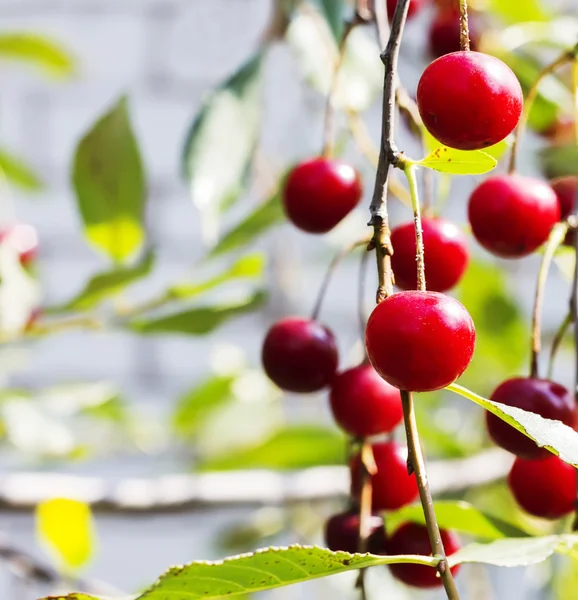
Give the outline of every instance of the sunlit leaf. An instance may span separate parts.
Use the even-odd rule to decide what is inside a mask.
[[[0,175],[3,175],[11,183],[26,191],[34,192],[42,190],[44,186],[43,183],[30,166],[25,163],[22,159],[13,155],[4,149],[0,149]]]
[[[54,41],[37,34],[20,32],[2,32],[0,36],[0,59],[6,59],[22,61],[38,66],[52,75],[67,76],[74,71],[74,62],[70,54],[62,47]]]
[[[481,150],[469,151],[456,150],[445,146],[440,146],[416,164],[420,166],[451,174],[467,175],[480,174],[486,173],[494,169],[497,164],[497,160],[492,156]]]
[[[490,155],[498,161],[504,156],[510,146],[510,140],[507,138],[494,145],[484,148],[483,152]],[[422,132],[423,140],[426,152],[429,154],[444,146],[423,126]]]
[[[92,556],[94,545],[94,533],[90,508],[87,504],[74,500],[62,498],[58,498],[43,502],[37,506],[36,516],[37,534],[42,544],[48,547],[65,570],[73,571],[85,565]]]
[[[447,389],[459,394],[481,406],[536,442],[538,446],[544,447],[568,463],[578,467],[578,433],[561,422],[543,418],[537,414],[523,410],[519,408],[505,405],[482,397],[456,384],[451,384]]]
[[[143,167],[139,150],[130,124],[127,101],[124,96],[99,120],[80,142],[77,148],[73,168],[73,180],[80,212],[84,221],[85,233],[90,242],[115,261],[123,261],[135,253],[141,246],[144,240],[143,217],[146,192]]]
[[[570,14],[566,16],[548,21],[534,21],[516,22],[511,26],[498,30],[493,30],[491,38],[493,43],[498,45],[503,50],[513,51],[529,43],[536,43],[568,49],[574,46],[578,37],[578,19],[572,18]]]
[[[515,23],[527,21],[548,21],[551,13],[547,10],[547,6],[543,0],[505,1],[501,0],[489,0],[487,9],[509,23]]]

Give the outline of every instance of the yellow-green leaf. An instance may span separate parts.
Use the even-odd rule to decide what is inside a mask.
[[[43,187],[43,183],[30,166],[25,163],[22,159],[13,155],[4,149],[0,149],[0,172],[8,181],[24,190],[32,192],[40,191]]]
[[[469,151],[456,150],[445,146],[440,146],[416,164],[420,166],[451,174],[462,175],[484,174],[495,168],[497,164],[497,160],[489,154],[481,150]]]
[[[0,58],[23,61],[39,67],[51,74],[62,77],[70,75],[74,69],[74,61],[70,54],[56,42],[38,34],[20,32],[0,33]]]

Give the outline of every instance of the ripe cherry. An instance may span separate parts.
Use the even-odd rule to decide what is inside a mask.
[[[509,135],[517,125],[522,112],[523,102],[523,93],[516,76],[507,65],[495,57],[477,52],[460,51],[445,55],[433,61],[425,70],[419,82],[417,92],[417,102],[420,114],[427,129],[440,142],[450,147],[463,150],[477,150],[494,145]]]
[[[415,475],[409,475],[407,469],[407,449],[392,441],[373,443],[372,448],[377,471],[372,477],[372,510],[377,511],[398,509],[412,502],[419,495]],[[362,472],[360,455],[358,455],[351,461],[352,487],[352,496],[359,498],[362,487]]]
[[[334,336],[329,329],[313,320],[298,318],[286,318],[272,325],[267,334],[262,349],[262,362],[266,373],[271,380],[283,390],[302,393],[315,392],[329,385],[335,376],[338,363],[338,351]]]
[[[371,365],[363,364],[357,367],[344,371],[336,376],[331,387],[330,398],[330,404],[334,418],[339,426],[347,433],[354,437],[366,437],[392,431],[402,420],[403,414],[399,390],[390,385],[379,376]]]
[[[426,3],[426,0],[410,0],[408,8],[407,18],[409,19],[415,16],[423,7]],[[397,5],[397,0],[387,0],[387,9],[389,21],[391,22]]]
[[[540,180],[515,174],[505,174],[490,177],[480,184],[471,195],[468,207],[468,214],[473,234],[479,243],[488,251],[503,258],[518,258],[528,255],[545,243],[552,228],[560,217],[560,209],[556,195],[550,186]]]
[[[460,51],[460,16],[459,9],[452,8],[443,10],[437,13],[430,26],[428,44],[430,54],[435,58],[451,53]],[[477,49],[479,41],[479,33],[475,16],[470,13],[469,20],[470,48],[475,51]]]
[[[574,509],[574,504],[576,500],[576,471],[574,467],[564,462],[556,456],[552,456],[543,460],[528,460],[521,458],[516,459],[508,477],[508,484],[513,495],[518,503],[525,511],[534,516],[549,519],[557,519],[571,513]]]
[[[431,556],[431,547],[427,529],[424,525],[410,522],[406,522],[400,526],[388,540],[387,545],[389,555],[405,555],[409,554]],[[434,568],[425,565],[407,564],[393,564],[388,566],[393,576],[407,585],[420,588],[430,588],[442,586],[442,581]],[[458,537],[452,532],[441,529],[440,534],[446,555],[450,556],[459,550],[461,545]],[[459,565],[451,569],[452,574],[456,575],[459,569]]]
[[[325,542],[327,547],[333,551],[342,551],[352,553],[358,552],[359,544],[359,534],[360,520],[359,513],[355,511],[349,511],[334,515],[327,520],[325,526]],[[385,553],[386,539],[383,519],[376,515],[372,515],[369,522],[369,528],[370,534],[367,540],[367,551],[376,554]]]
[[[31,265],[36,259],[38,250],[38,236],[35,228],[30,225],[17,223],[0,231],[0,243],[10,245],[18,254],[22,266],[27,267]]]
[[[545,418],[560,421],[573,428],[576,423],[576,403],[574,397],[564,386],[545,379],[519,377],[506,380],[495,389],[491,396],[493,401],[535,413]],[[552,455],[548,450],[538,447],[535,442],[496,416],[488,412],[485,417],[490,436],[497,445],[518,456],[527,459],[540,459],[547,458]]]
[[[578,192],[578,177],[573,175],[556,178],[552,180],[550,184],[557,197],[560,209],[560,218],[565,219],[573,212],[576,205],[576,201]]]
[[[392,385],[403,390],[422,392],[441,389],[455,381],[466,369],[472,358],[475,342],[475,331],[472,319],[465,307],[455,299],[436,292],[404,291],[390,296],[377,305],[368,321],[366,329],[366,347],[370,361],[381,376]]]
[[[289,220],[298,228],[309,233],[326,233],[336,226],[340,221],[356,207],[362,197],[362,185],[360,176],[353,167],[346,163],[340,161],[322,158],[317,158],[301,163],[295,167],[286,180],[283,196],[283,203],[285,212]]]
[[[432,291],[443,292],[448,290],[455,286],[463,276],[469,260],[466,235],[454,224],[441,218],[428,219],[422,220],[423,237],[426,265],[427,263],[426,276],[427,288]],[[394,251],[392,258],[392,267],[394,272],[396,285],[404,290],[417,289],[417,280],[416,247],[414,221],[396,227],[392,232],[391,239]]]

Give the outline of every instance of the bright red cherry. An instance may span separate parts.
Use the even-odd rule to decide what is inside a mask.
[[[387,545],[389,555],[402,555],[406,554],[432,556],[431,547],[427,529],[424,525],[410,522],[406,522],[400,526],[388,540]],[[388,566],[393,576],[407,585],[419,588],[430,588],[442,586],[442,581],[434,568],[423,565],[409,564],[393,564]],[[446,555],[450,556],[459,550],[461,545],[459,539],[453,532],[441,529],[440,534]],[[452,574],[456,575],[459,569],[459,565],[451,569]]]
[[[0,231],[0,243],[4,244],[8,244],[13,247],[19,256],[22,266],[27,267],[31,265],[36,259],[38,250],[38,236],[35,228],[27,224],[15,224]]]
[[[560,421],[571,427],[575,426],[577,417],[576,402],[572,394],[563,385],[544,379],[519,377],[506,380],[496,388],[491,397],[493,401],[512,406],[537,414],[545,418]],[[552,455],[548,450],[538,447],[535,442],[515,429],[510,425],[487,411],[486,418],[489,435],[497,445],[518,456],[527,459],[540,459],[547,458]]]
[[[321,157],[301,163],[292,170],[285,184],[283,196],[283,205],[288,218],[297,228],[310,233],[325,233],[331,230],[347,215],[356,207],[362,197],[362,185],[360,176],[353,167],[346,163]]]
[[[463,305],[453,298],[436,292],[404,291],[390,296],[377,305],[368,321],[366,329],[366,347],[370,361],[381,376],[392,385],[403,390],[422,392],[440,389],[454,382],[466,369],[472,358],[475,342],[475,329],[470,315]]]
[[[429,50],[431,55],[435,58],[451,53],[460,51],[460,14],[458,9],[453,8],[448,10],[443,10],[437,13],[430,26],[429,33]],[[469,20],[470,48],[475,51],[477,49],[479,41],[479,33],[475,17],[470,11]]]
[[[266,373],[271,380],[283,390],[302,393],[315,392],[329,385],[335,376],[338,363],[338,350],[334,336],[328,328],[313,320],[298,318],[286,318],[274,324],[267,333],[262,350],[262,362]]]
[[[399,424],[403,417],[400,392],[381,378],[371,365],[362,364],[337,375],[332,384],[330,395],[330,404],[334,418],[339,426],[347,433],[354,437],[365,437],[390,432]]]
[[[408,10],[407,18],[409,19],[415,16],[422,8],[426,4],[426,0],[410,0]],[[387,9],[389,21],[391,22],[397,5],[397,0],[387,0]]]
[[[333,551],[342,551],[352,553],[358,552],[359,534],[360,520],[358,512],[353,511],[349,511],[333,515],[328,519],[325,525],[325,542],[327,547]],[[382,518],[376,515],[372,515],[369,524],[369,528],[370,534],[367,541],[367,551],[376,554],[385,553],[386,541],[384,523]]]
[[[516,459],[508,477],[508,484],[513,495],[518,503],[525,511],[534,516],[549,519],[557,519],[573,512],[576,499],[576,468],[564,462],[556,456],[552,456],[544,460],[533,461],[520,458]]]
[[[443,144],[456,149],[467,150],[481,149],[494,145],[509,135],[517,125],[522,112],[523,102],[523,93],[516,76],[506,64],[493,56],[473,51],[460,51],[445,55],[433,61],[425,70],[419,82],[417,92],[417,104],[425,126],[432,135]]]
[[[419,495],[415,475],[409,475],[407,469],[407,449],[392,441],[374,443],[372,447],[377,471],[372,477],[372,507],[373,511],[395,510],[412,502]],[[362,485],[361,457],[355,456],[351,463],[352,485],[352,495],[358,499],[361,492]]]
[[[446,291],[454,287],[463,276],[469,260],[469,255],[466,236],[455,224],[440,218],[422,220],[423,239],[426,267],[426,281],[428,290],[440,292]],[[415,228],[413,221],[396,227],[392,232],[391,239],[394,251],[392,258],[392,265],[396,285],[404,290],[417,289],[417,274]]]
[[[519,258],[530,254],[546,242],[553,226],[560,218],[560,209],[556,195],[550,186],[540,180],[515,174],[494,175],[477,186],[469,199],[468,214],[473,234],[479,243],[488,251],[503,258]]]

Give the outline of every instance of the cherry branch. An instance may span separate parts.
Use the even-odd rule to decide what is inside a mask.
[[[468,11],[467,0],[460,0],[460,49],[463,51],[469,51],[470,49],[469,22],[468,24]]]

